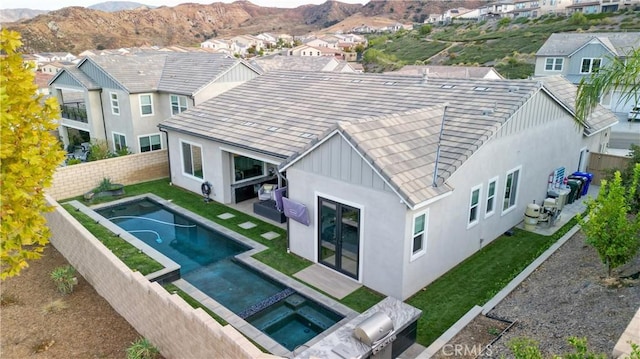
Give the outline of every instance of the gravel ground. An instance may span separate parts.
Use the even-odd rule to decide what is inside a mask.
[[[569,336],[587,337],[589,348],[596,352],[611,355],[617,341],[640,305],[640,281],[637,279],[627,282],[625,286],[617,287],[608,286],[603,280],[606,273],[594,249],[585,244],[583,233],[578,232],[569,240],[488,314],[491,316],[517,322],[491,348],[490,355],[494,358],[504,355],[508,358],[513,356],[506,346],[511,339],[518,337],[526,337],[540,342],[540,348],[545,357],[549,357],[553,354],[563,354],[573,351],[566,340]],[[640,254],[632,262],[621,268],[621,277],[640,273]]]

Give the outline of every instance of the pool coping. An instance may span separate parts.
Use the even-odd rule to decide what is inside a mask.
[[[309,347],[320,341],[356,317],[359,313],[310,287],[304,283],[280,272],[252,257],[254,255],[268,249],[268,247],[204,217],[175,204],[171,200],[167,200],[151,193],[146,193],[88,207],[77,201],[68,202],[77,210],[95,220],[163,265],[165,269],[150,274],[144,277],[151,281],[172,271],[179,270],[180,265],[94,211],[137,200],[148,198],[172,210],[187,216],[202,225],[220,232],[249,247],[250,249],[235,256],[238,261],[277,281],[343,316],[344,318],[309,341],[299,347]],[[296,355],[297,346],[292,352],[286,348],[224,306],[196,288],[183,278],[171,282],[206,307],[218,315],[243,334],[272,354],[285,357],[292,357]]]

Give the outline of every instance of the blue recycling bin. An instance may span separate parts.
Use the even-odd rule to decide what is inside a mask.
[[[575,172],[571,175],[586,177],[587,179],[586,186],[584,186],[582,195],[586,195],[587,194],[589,186],[592,180],[594,175],[592,173],[584,172],[576,171],[578,172]]]

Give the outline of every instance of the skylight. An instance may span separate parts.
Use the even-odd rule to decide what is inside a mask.
[[[489,89],[489,87],[478,86],[474,88],[474,91],[488,91]]]

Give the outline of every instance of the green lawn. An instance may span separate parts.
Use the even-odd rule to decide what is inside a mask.
[[[516,229],[513,236],[501,236],[407,300],[407,303],[422,310],[423,314],[418,323],[418,343],[428,346],[470,309],[475,305],[482,305],[490,299],[537,257],[554,243],[576,223],[574,218],[552,236],[544,236]],[[125,187],[126,197],[147,193],[153,193],[176,204],[265,245],[269,248],[253,257],[290,276],[312,263],[286,251],[286,234],[283,229],[215,202],[205,203],[200,195],[169,185],[168,179],[163,179]],[[369,289],[362,287],[339,302],[359,312],[366,310],[385,297]],[[259,236],[266,231],[273,231],[281,234],[279,238],[269,241]],[[246,230],[236,226],[248,220],[258,224],[255,228]],[[226,212],[234,213],[235,217],[222,221],[216,216]],[[96,225],[92,221],[82,222],[87,226]]]

